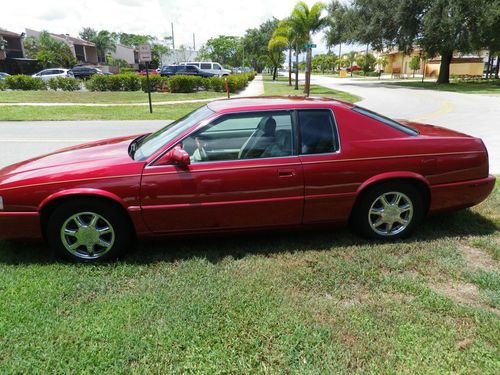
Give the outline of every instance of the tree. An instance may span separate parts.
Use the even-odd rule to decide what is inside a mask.
[[[88,27],[84,28],[82,30],[79,34],[80,38],[90,42],[94,42],[93,41],[97,35],[97,31],[92,28]]]
[[[389,63],[387,56],[383,55],[385,56],[381,56],[376,60],[376,64],[381,68],[379,72],[379,79],[380,79],[382,71],[385,71],[385,68]]]
[[[23,39],[23,46],[26,58],[35,59],[39,49],[38,41],[38,37],[31,36]]]
[[[366,76],[366,73],[374,70],[376,62],[376,58],[370,53],[367,53],[363,54],[358,54],[356,57],[356,62],[361,68],[365,74]]]
[[[421,61],[421,57],[418,55],[414,55],[411,59],[409,63],[409,67],[413,70],[413,79],[415,76],[415,71],[419,69],[420,69]]]
[[[292,52],[294,48],[296,35],[294,32],[287,19],[286,19],[279,22],[278,26],[273,34],[273,38],[278,36],[286,39],[286,41],[288,52],[288,83],[290,87],[292,84],[291,80],[292,68]]]
[[[276,80],[277,72],[279,67],[283,63],[284,59],[284,51],[288,45],[288,41],[285,37],[277,35],[273,37],[268,44],[269,57],[272,64],[273,72],[273,80]]]
[[[96,35],[91,41],[96,45],[96,48],[98,57],[98,61],[102,63],[105,62],[105,57],[108,52],[112,51],[116,51],[116,43],[112,37],[109,31],[105,30],[100,30]]]
[[[119,43],[125,46],[133,47],[137,47],[142,44],[146,44],[151,42],[154,38],[152,36],[148,35],[131,34],[125,33],[118,33],[117,35]],[[111,37],[116,39],[116,34],[112,35],[111,36]]]
[[[481,5],[481,11],[482,9],[478,33],[473,34],[473,44],[476,49],[486,48],[489,52],[488,68],[487,77],[491,75],[491,70],[495,55],[498,57],[495,69],[495,78],[499,79],[500,57],[500,0],[490,0]]]
[[[325,70],[333,70],[337,60],[336,56],[334,54],[330,53],[331,54],[323,54],[315,55],[312,59],[312,64],[313,68],[319,69],[323,74]]]
[[[36,45],[36,59],[40,61],[41,65],[45,68],[54,67],[63,67],[70,68],[75,65],[76,61],[69,46],[65,42],[54,39],[47,31],[42,31],[39,35],[34,45]]]
[[[380,50],[385,46],[392,47],[397,46],[400,51],[407,54],[412,50],[415,44],[421,46],[429,56],[441,56],[440,72],[438,78],[438,83],[449,83],[449,71],[454,51],[459,51],[464,53],[473,51],[473,36],[479,33],[484,6],[498,0],[478,0],[474,1],[464,0],[353,0],[350,12],[355,25],[352,39],[364,44],[370,43],[374,48]]]
[[[348,65],[350,68],[350,73],[351,77],[353,76],[353,72],[352,70],[354,63],[355,63],[358,56],[358,53],[354,51],[350,51],[348,54],[344,55],[345,58],[348,63]]]
[[[325,31],[325,38],[327,47],[333,47],[339,44],[339,50],[338,55],[341,56],[342,54],[342,44],[347,42],[348,38],[347,31],[347,21],[346,19],[347,7],[338,0],[332,0],[327,9],[328,9],[327,28]],[[340,70],[340,59],[338,59],[339,68]]]
[[[313,34],[321,30],[326,24],[327,18],[322,17],[322,13],[325,8],[325,4],[320,2],[315,3],[310,9],[304,1],[299,1],[295,6],[289,19],[290,24],[294,32],[298,34],[299,38],[303,40],[307,43],[311,43]],[[304,92],[309,95],[310,88],[312,55],[311,48],[307,48],[307,62],[306,75],[305,88]]]
[[[258,28],[248,29],[245,34],[242,41],[242,46],[245,51],[246,60],[248,60],[255,71],[260,73],[269,61],[268,45],[277,27],[279,22],[276,18],[272,18],[261,24]]]
[[[212,60],[220,63],[227,66],[238,66],[241,61],[241,51],[242,53],[240,38],[233,36],[229,36],[221,35],[217,37],[209,39],[205,45],[206,50],[208,54]]]
[[[162,61],[163,56],[167,55],[170,51],[170,50],[167,46],[160,44],[154,44],[151,46],[151,50],[152,60],[150,64],[151,68],[156,68],[161,67]]]

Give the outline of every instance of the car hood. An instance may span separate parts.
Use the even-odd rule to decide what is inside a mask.
[[[13,177],[16,176],[24,179],[48,174],[59,173],[73,173],[77,170],[94,170],[111,166],[118,165],[129,164],[133,161],[128,154],[128,147],[131,141],[138,136],[131,136],[101,140],[94,142],[82,144],[66,148],[51,153],[8,166],[0,170],[0,184],[4,183],[13,182]]]

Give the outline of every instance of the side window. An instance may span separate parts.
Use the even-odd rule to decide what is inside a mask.
[[[43,76],[55,74],[53,72],[53,70],[44,70],[46,71],[42,71],[40,75]]]
[[[197,72],[197,71],[196,67],[192,66],[187,66],[186,69],[187,67],[187,71],[192,72]]]
[[[216,70],[222,70],[222,67],[218,64],[213,64],[213,69]]]
[[[213,64],[209,63],[201,63],[201,69],[208,70],[212,69],[211,68],[211,65]]]
[[[183,149],[189,153],[192,163],[214,161],[282,157],[293,155],[293,138],[291,114],[287,111],[266,112],[268,111],[241,114],[227,115],[214,121],[214,123],[202,129],[195,134],[185,139],[182,145]]]
[[[337,135],[333,118],[330,110],[300,110],[299,115],[301,146],[300,146],[301,154],[313,154],[330,153],[335,152],[339,149]]]

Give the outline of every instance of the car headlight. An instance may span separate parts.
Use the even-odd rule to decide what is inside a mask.
[[[0,197],[0,210],[3,210],[4,208],[3,199],[1,195]]]

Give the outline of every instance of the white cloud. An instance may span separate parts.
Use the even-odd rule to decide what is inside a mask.
[[[181,44],[192,46],[194,32],[197,48],[210,38],[220,35],[229,35],[242,36],[248,28],[253,28],[272,17],[281,19],[289,15],[296,2],[295,0],[176,0],[83,0],[63,3],[59,0],[45,0],[41,3],[37,0],[25,0],[23,1],[9,1],[2,4],[2,17],[0,26],[14,32],[23,32],[25,28],[40,30],[46,30],[57,33],[68,33],[76,37],[83,27],[90,27],[112,31],[155,35],[160,38],[171,35],[171,23],[174,23],[175,42],[177,46]],[[321,33],[314,38],[320,50],[325,50]],[[315,0],[306,0],[310,6]]]

